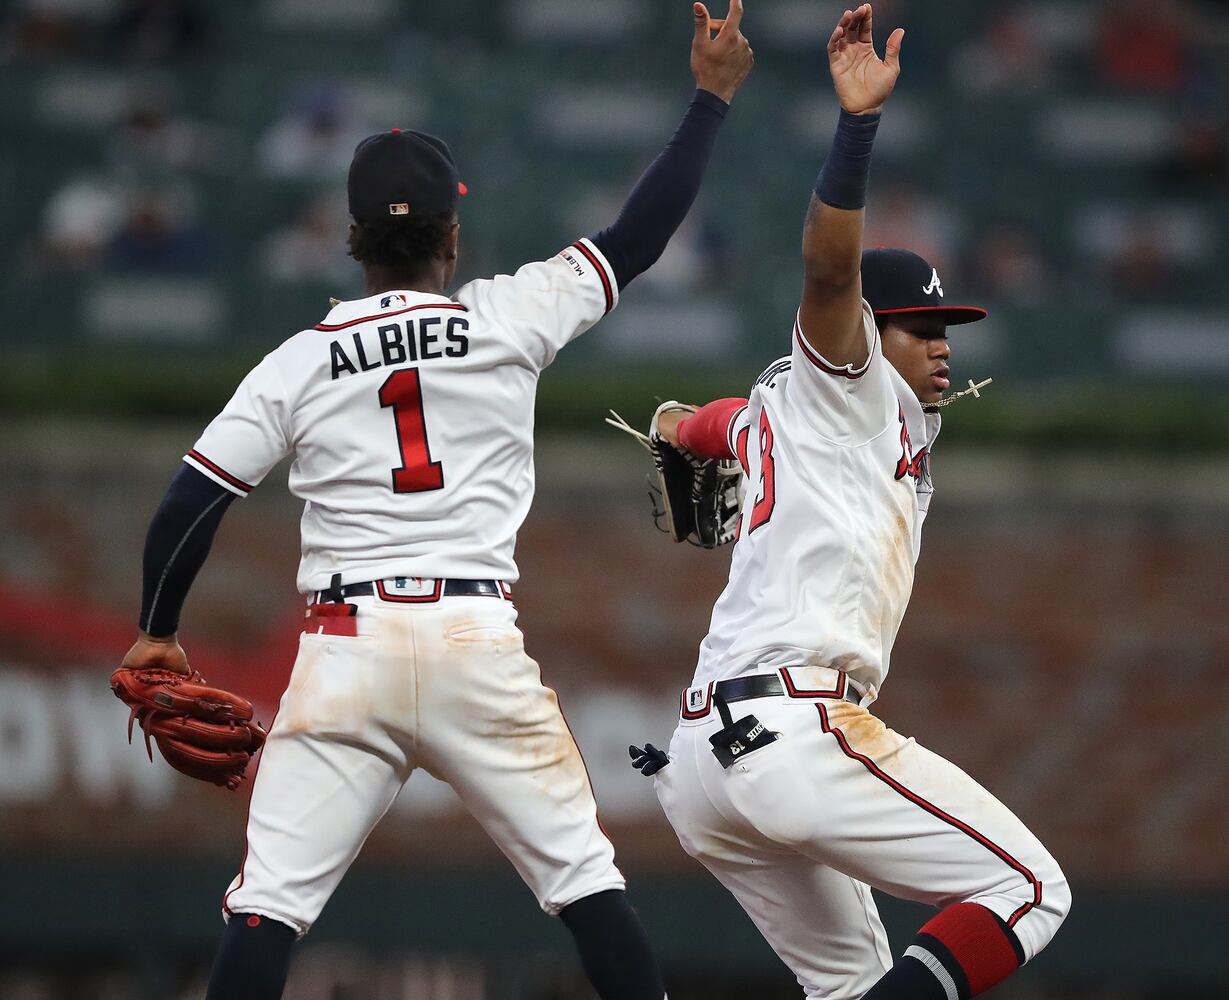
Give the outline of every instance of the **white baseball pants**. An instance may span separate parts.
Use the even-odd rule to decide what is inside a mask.
[[[224,913],[249,912],[278,920],[306,934],[368,837],[415,767],[449,783],[551,915],[590,893],[625,887],[610,843],[600,828],[587,771],[552,690],[543,685],[537,664],[526,655],[513,604],[493,597],[445,597],[432,604],[392,605],[373,596],[350,599],[358,608],[356,636],[304,633],[290,680],[259,763],[252,793],[244,861],[225,898]]]
[[[670,763],[654,778],[659,801],[685,849],[731,891],[809,996],[839,1000],[861,997],[893,964],[869,885],[898,897],[942,907],[965,901],[982,904],[1012,927],[1029,959],[1052,939],[1070,907],[1070,889],[1057,863],[1015,815],[955,765],[889,729],[866,709],[842,699],[781,696],[736,701],[728,706],[735,721],[751,713],[781,738],[722,768],[711,751],[709,737],[724,726],[715,707],[699,718],[682,718],[670,744]],[[839,691],[837,670],[801,666],[790,670],[794,688],[813,691]],[[683,705],[704,703],[704,690],[687,699]]]

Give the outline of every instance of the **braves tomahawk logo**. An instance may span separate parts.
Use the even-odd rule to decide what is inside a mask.
[[[936,291],[941,298],[944,295],[937,269],[932,267],[932,278],[928,285],[924,286],[922,290],[924,294],[931,294]]]

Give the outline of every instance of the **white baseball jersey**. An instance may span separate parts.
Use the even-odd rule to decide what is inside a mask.
[[[928,457],[939,428],[939,415],[925,413],[915,394],[883,355],[870,307],[863,302],[863,324],[870,357],[860,368],[832,366],[804,339],[796,322],[791,356],[774,363],[757,381],[746,408],[730,422],[731,446],[748,472],[742,515],[727,586],[714,607],[708,635],[702,644],[694,685],[788,665],[823,665],[843,669],[862,691],[875,695],[888,671],[890,652],[910,596],[923,521],[932,491]]]
[[[335,572],[347,583],[399,576],[517,580],[513,542],[534,496],[532,442],[537,379],[562,346],[590,327],[617,304],[618,289],[611,267],[592,242],[582,239],[549,260],[527,264],[515,273],[466,283],[452,298],[415,291],[390,291],[337,305],[318,326],[292,336],[254,368],[184,460],[236,494],[245,495],[287,454],[294,453],[288,488],[305,502],[298,587],[303,593],[326,588]]]
[[[1050,941],[1070,907],[1070,892],[1058,863],[1010,810],[954,765],[891,729],[868,711],[888,669],[890,652],[910,595],[921,527],[931,495],[928,455],[940,426],[883,355],[871,312],[864,303],[864,327],[870,358],[859,368],[829,365],[794,329],[793,352],[762,374],[745,409],[730,421],[731,447],[750,471],[728,585],[715,607],[692,687],[684,692],[667,765],[654,776],[656,794],[683,847],[727,886],[810,997],[862,997],[893,965],[871,888],[941,908],[965,901],[983,905],[1011,930],[1025,961]],[[727,767],[714,758],[713,741],[725,728],[714,682],[748,674],[780,679],[761,695],[744,694],[726,706],[730,714],[775,738],[739,753]],[[944,969],[932,953],[915,945],[906,952],[933,969]],[[958,986],[945,971],[944,990],[955,1000]]]

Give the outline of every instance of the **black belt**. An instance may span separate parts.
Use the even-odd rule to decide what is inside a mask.
[[[757,698],[781,696],[787,693],[779,675],[774,673],[747,676],[718,681],[714,686],[714,694],[719,696],[728,703]],[[846,680],[843,699],[860,705],[861,697]]]
[[[486,596],[501,598],[509,596],[498,581],[490,580],[472,580],[448,578],[444,580],[441,590],[435,597]],[[327,590],[316,592],[314,599],[317,603],[343,600],[347,598],[365,596],[374,596],[377,592],[377,581],[367,581],[341,586],[333,585]]]

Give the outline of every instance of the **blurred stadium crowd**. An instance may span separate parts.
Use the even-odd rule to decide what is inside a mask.
[[[77,327],[89,342],[217,343],[231,338],[284,336],[285,301],[302,302],[302,323],[316,320],[325,294],[353,295],[357,273],[345,256],[344,174],[353,145],[366,133],[395,125],[423,127],[449,138],[473,194],[464,205],[464,275],[515,267],[609,221],[636,172],[670,129],[687,89],[685,14],[653,0],[515,0],[404,4],[389,0],[276,0],[240,5],[188,0],[18,0],[1,25],[0,76],[10,97],[0,114],[9,141],[0,213],[22,238],[8,244],[0,282],[24,316],[21,341],[56,343]],[[877,150],[867,243],[911,246],[937,261],[953,294],[999,306],[973,346],[979,359],[1051,378],[1102,375],[1200,377],[1229,375],[1229,340],[1222,317],[1229,290],[1218,274],[1229,228],[1229,18],[1217,0],[946,2],[940,17],[921,2],[887,0],[876,10],[876,22],[907,25],[906,76]],[[760,67],[733,115],[705,194],[684,231],[593,351],[634,359],[673,354],[712,364],[734,353],[759,357],[793,298],[798,220],[828,137],[833,108],[820,56],[824,5],[805,0],[762,0],[747,16]],[[1037,373],[1026,341],[1038,330],[1065,338],[1066,362]],[[1148,333],[1166,331],[1166,356],[1157,358]]]

